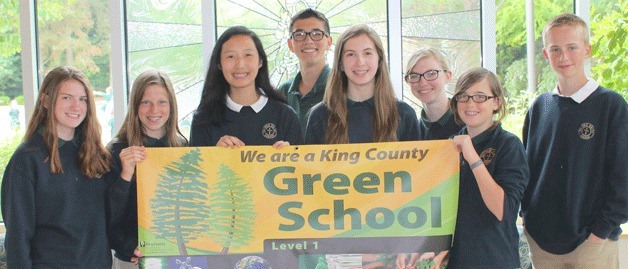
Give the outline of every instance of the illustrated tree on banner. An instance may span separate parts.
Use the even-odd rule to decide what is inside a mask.
[[[200,149],[197,148],[187,153],[177,160],[164,167],[164,171],[158,176],[162,179],[157,183],[157,187],[155,192],[156,198],[152,199],[150,204],[154,215],[154,223],[153,228],[157,237],[176,242],[179,249],[180,255],[184,256],[188,255],[185,243],[190,241],[196,239],[198,235],[204,233],[209,229],[209,225],[206,220],[209,210],[207,206],[208,186],[205,182],[205,174],[199,166],[202,161],[200,154]]]
[[[210,196],[210,209],[209,218],[212,224],[212,228],[208,234],[217,241],[217,243],[223,247],[221,254],[227,254],[231,247],[245,246],[254,239],[252,235],[255,216],[254,204],[252,194],[253,192],[251,188],[245,181],[226,165],[219,166],[219,179],[213,187]]]

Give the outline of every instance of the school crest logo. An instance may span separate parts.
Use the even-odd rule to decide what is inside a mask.
[[[590,139],[594,136],[595,132],[595,128],[594,128],[593,124],[589,123],[582,123],[578,131],[580,138],[584,140],[588,140]]]
[[[264,125],[262,131],[262,135],[267,139],[272,139],[276,137],[277,135],[277,129],[274,123],[268,123]]]
[[[489,164],[493,161],[496,156],[496,150],[493,148],[486,148],[480,155],[480,157],[484,164],[484,165],[488,165]]]

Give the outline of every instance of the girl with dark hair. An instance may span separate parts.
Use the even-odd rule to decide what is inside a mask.
[[[283,97],[271,84],[268,71],[268,61],[259,37],[254,32],[243,26],[235,26],[226,30],[217,41],[212,53],[200,103],[193,117],[190,138],[190,146],[208,146],[237,147],[247,145],[272,145],[277,148],[292,144],[300,144],[302,140],[298,118],[294,110],[287,105]]]
[[[396,99],[390,78],[381,40],[375,31],[366,25],[356,25],[348,29],[339,37],[334,58],[334,65],[331,71],[322,103],[314,107],[309,117],[305,137],[306,144],[327,144],[409,141],[419,140],[418,123],[415,110],[402,101]]]
[[[150,70],[142,73],[135,79],[129,100],[128,112],[120,130],[108,146],[113,157],[112,173],[130,182],[124,192],[112,194],[118,199],[127,202],[121,214],[116,214],[122,217],[113,220],[114,224],[110,230],[111,248],[115,250],[114,269],[137,268],[138,258],[143,255],[137,249],[138,239],[137,185],[135,179],[135,165],[146,158],[145,147],[178,147],[187,145],[187,140],[181,133],[178,126],[178,110],[175,92],[171,80],[163,71]]]
[[[102,176],[110,170],[111,156],[101,143],[101,129],[97,118],[93,92],[87,77],[77,69],[70,67],[57,67],[47,74],[40,89],[37,102],[22,144],[15,151],[5,170],[1,191],[2,213],[6,230],[5,248],[8,268],[111,268],[111,254],[107,237],[108,213],[107,199],[107,188],[121,184],[113,184],[112,177]]]

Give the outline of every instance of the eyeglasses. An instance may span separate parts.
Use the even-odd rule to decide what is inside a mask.
[[[327,35],[324,31],[320,30],[313,30],[309,32],[301,31],[296,31],[292,33],[291,34],[291,38],[296,41],[301,41],[305,40],[307,35],[309,35],[312,40],[315,41],[319,41],[323,39]]]
[[[422,76],[426,81],[432,81],[437,79],[440,71],[448,71],[446,70],[429,70],[425,72],[421,74],[422,73],[410,73],[405,76],[405,81],[408,83],[416,83],[420,81]]]
[[[488,99],[495,98],[495,96],[479,95],[468,95],[464,94],[466,95],[460,95],[454,96],[454,99],[458,102],[466,103],[467,102],[471,99],[476,103],[482,103],[487,101]]]

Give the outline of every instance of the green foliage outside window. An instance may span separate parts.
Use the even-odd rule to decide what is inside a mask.
[[[23,132],[16,132],[7,137],[4,141],[0,142],[0,184],[1,184],[7,164],[12,156],[15,149],[18,147],[22,140],[23,136]],[[1,214],[0,216],[0,222],[4,221],[3,220]]]
[[[628,65],[628,48],[627,44],[628,34],[628,1],[624,0],[620,0],[607,9],[592,7],[592,21],[591,25],[592,39],[592,57],[594,58],[592,62],[592,77],[598,81],[601,85],[616,91],[623,96],[625,100],[628,99]]]
[[[535,50],[535,58],[536,74],[535,79],[536,93],[529,93],[527,87],[527,52],[525,20],[525,1],[517,1],[497,0],[496,34],[497,44],[497,73],[501,80],[506,92],[506,102],[508,109],[508,114],[502,123],[505,129],[520,136],[525,114],[532,101],[541,93],[551,91],[556,85],[557,81],[553,71],[541,52],[543,47],[541,33],[547,22],[553,17],[561,13],[573,13],[573,0],[534,0]],[[628,98],[628,66],[628,50],[625,45],[628,33],[628,1],[622,0],[613,1],[603,0],[591,0],[591,18],[590,23],[592,51],[591,56],[591,77],[603,86],[619,92],[624,98]]]

